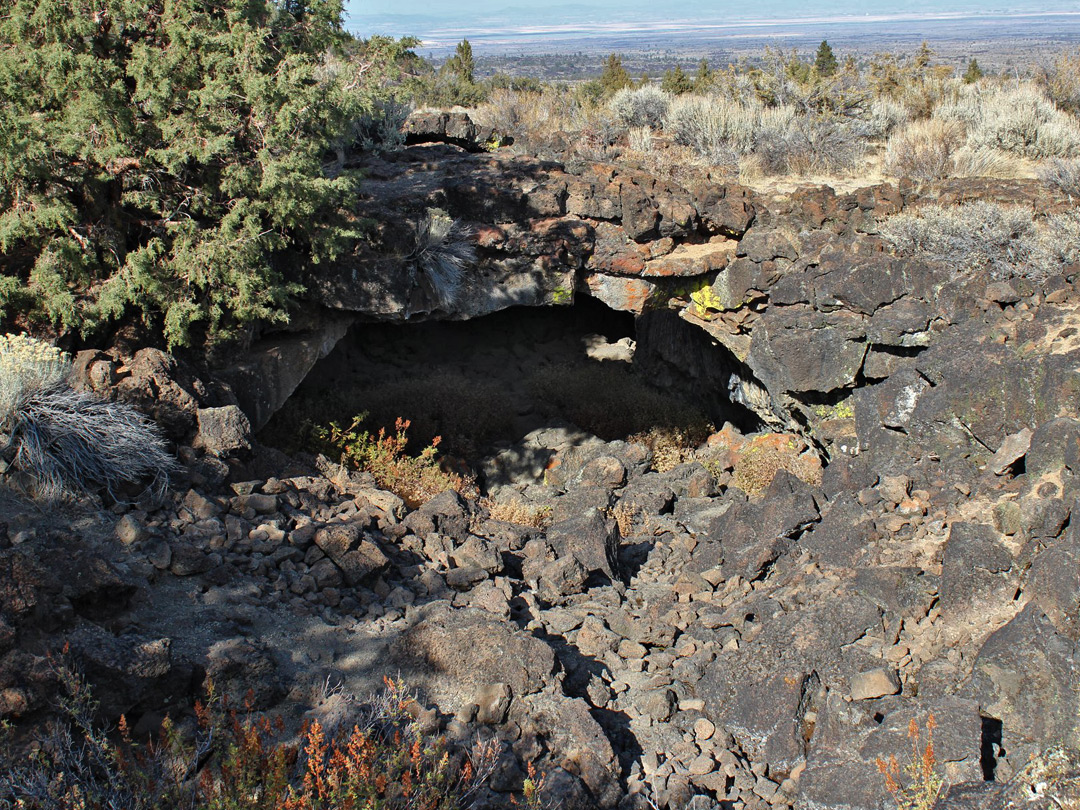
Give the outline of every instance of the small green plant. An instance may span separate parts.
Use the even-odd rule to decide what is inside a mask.
[[[547,774],[538,774],[533,762],[529,761],[526,766],[527,776],[523,782],[522,795],[523,801],[519,803],[515,797],[511,797],[512,803],[527,810],[544,810],[546,806],[543,797],[543,793],[546,786]]]
[[[392,433],[381,427],[375,434],[361,427],[367,417],[367,413],[361,413],[354,418],[349,426],[343,428],[336,421],[327,426],[315,426],[312,430],[312,439],[340,454],[341,462],[372,474],[379,486],[397,494],[409,507],[415,507],[449,489],[462,492],[472,491],[472,482],[470,478],[440,469],[438,447],[442,437],[435,437],[431,443],[414,456],[407,455],[409,420],[397,419]]]
[[[922,746],[918,725],[913,717],[909,723],[908,735],[912,745],[911,761],[902,769],[908,780],[906,785],[895,755],[891,755],[887,761],[879,757],[876,762],[878,769],[885,779],[886,789],[895,801],[897,810],[932,810],[944,783],[943,779],[936,771],[937,763],[933,743],[933,731],[936,725],[932,712],[926,722],[926,744]]]

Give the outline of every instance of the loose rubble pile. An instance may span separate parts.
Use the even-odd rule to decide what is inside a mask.
[[[125,713],[141,734],[189,705],[207,674],[228,694],[264,710],[348,722],[343,693],[366,694],[386,675],[401,675],[420,695],[419,723],[464,742],[480,732],[500,739],[504,755],[485,801],[499,807],[520,787],[528,762],[546,773],[549,798],[565,807],[875,810],[890,803],[877,761],[910,759],[909,728],[925,731],[933,716],[936,768],[947,781],[940,808],[1050,807],[1077,800],[1080,717],[1080,536],[1072,515],[1080,496],[1080,267],[1043,282],[992,282],[890,257],[873,234],[875,215],[930,197],[989,194],[987,187],[874,189],[839,199],[826,188],[768,202],[734,186],[683,199],[627,171],[590,166],[571,176],[556,166],[415,146],[374,177],[373,206],[428,193],[497,223],[479,234],[491,286],[517,303],[552,303],[561,283],[630,309],[633,284],[642,285],[637,359],[714,391],[719,384],[784,434],[767,440],[723,430],[696,460],[659,473],[645,446],[600,440],[562,423],[539,428],[482,464],[483,504],[448,491],[413,511],[371,480],[323,459],[290,458],[252,443],[250,430],[292,390],[271,372],[301,354],[313,364],[327,346],[316,336],[292,338],[295,354],[259,345],[224,385],[207,384],[155,350],[80,356],[88,386],[144,403],[178,440],[184,469],[168,502],[50,515],[5,494],[0,501],[0,717],[29,724],[46,712],[54,689],[45,653],[69,644],[111,717]],[[379,258],[358,264],[356,284],[327,279],[322,304],[386,319],[418,312],[415,290],[381,286]],[[826,462],[798,478],[783,463],[750,495],[736,484],[747,454],[791,445]],[[490,503],[511,503],[543,519],[521,524],[491,518]],[[681,296],[679,255],[710,283]],[[713,355],[673,328],[671,319],[700,326]],[[1046,192],[1018,183],[998,193],[1042,201]],[[473,295],[457,319],[502,307]],[[239,382],[264,370],[275,382],[247,389]],[[661,287],[671,306],[644,307]],[[552,255],[566,267],[536,272]]]

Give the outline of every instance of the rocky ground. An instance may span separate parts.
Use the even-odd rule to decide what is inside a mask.
[[[1073,267],[1043,282],[1003,282],[890,256],[875,235],[876,217],[922,201],[992,196],[1052,208],[1068,204],[1033,183],[873,188],[839,198],[824,188],[763,200],[736,186],[675,188],[620,167],[566,165],[420,145],[373,167],[371,205],[413,212],[434,201],[477,224],[483,282],[452,312],[436,312],[417,281],[378,286],[404,259],[364,257],[324,281],[320,301],[343,317],[304,334],[267,341],[211,383],[154,349],[83,353],[78,360],[88,387],[144,403],[173,432],[182,466],[168,501],[112,509],[43,509],[6,494],[0,498],[0,716],[29,727],[47,711],[55,688],[44,655],[68,644],[112,718],[124,712],[142,733],[189,705],[206,674],[236,700],[251,691],[255,709],[348,722],[344,693],[364,695],[397,673],[419,691],[423,723],[463,742],[479,731],[500,738],[504,755],[485,802],[503,804],[531,761],[548,774],[548,798],[564,807],[877,809],[891,804],[877,759],[910,760],[909,727],[924,731],[933,715],[936,767],[947,783],[939,808],[1063,807],[1076,800],[1080,722],[1080,536],[1071,514],[1080,493],[1080,295]],[[472,317],[513,304],[562,304],[564,288],[637,314],[637,362],[661,382],[742,403],[768,428],[812,447],[825,469],[811,484],[782,470],[751,499],[732,477],[750,447],[730,428],[715,438],[707,457],[661,472],[643,445],[601,441],[565,423],[541,426],[481,464],[485,491],[547,515],[544,528],[493,519],[485,504],[447,492],[413,511],[370,480],[322,459],[290,458],[252,443],[249,422],[263,423],[354,318]],[[386,219],[386,245],[393,243],[405,220]]]

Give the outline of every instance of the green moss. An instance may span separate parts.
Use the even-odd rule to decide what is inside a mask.
[[[572,303],[573,297],[573,291],[568,288],[559,286],[552,293],[552,303],[556,305],[566,305]]]

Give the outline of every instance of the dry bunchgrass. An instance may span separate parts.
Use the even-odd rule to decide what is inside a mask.
[[[653,130],[649,127],[637,127],[629,130],[628,135],[628,146],[632,151],[647,153],[652,151],[653,147]]]
[[[550,525],[552,518],[552,507],[548,505],[542,505],[532,504],[520,499],[497,500],[485,497],[478,500],[478,505],[487,512],[489,519],[513,523],[519,525],[542,529]]]
[[[884,161],[885,170],[895,176],[924,180],[940,179],[951,176],[954,170],[954,155],[966,142],[966,130],[958,121],[931,120],[913,121],[888,139]]]
[[[607,105],[596,104],[572,89],[548,86],[539,91],[520,91],[501,89],[492,91],[487,101],[474,111],[475,119],[483,125],[492,127],[500,135],[540,143],[559,133],[580,134],[596,142],[610,143],[623,128]],[[594,143],[587,148],[596,148]]]
[[[25,336],[7,335],[0,338],[0,474],[17,488],[40,499],[49,500],[78,497],[100,489],[116,499],[122,486],[148,479],[155,494],[163,492],[174,464],[159,428],[128,404],[104,401],[94,394],[74,390],[69,383],[71,365],[63,353],[46,343]]]
[[[1052,65],[1043,71],[1039,78],[1039,83],[1045,90],[1050,99],[1060,108],[1075,114],[1080,114],[1080,49],[1075,52],[1063,53],[1054,61]]]
[[[644,432],[629,436],[627,440],[648,447],[652,456],[651,467],[658,472],[667,472],[681,464],[695,459],[695,448],[708,436],[702,435],[707,426],[702,425],[700,429],[692,434],[686,430],[654,427]]]
[[[822,466],[820,460],[799,437],[783,434],[764,434],[753,438],[736,450],[732,483],[752,498],[758,498],[766,491],[779,471],[785,470],[808,484],[817,485],[821,482]]]

